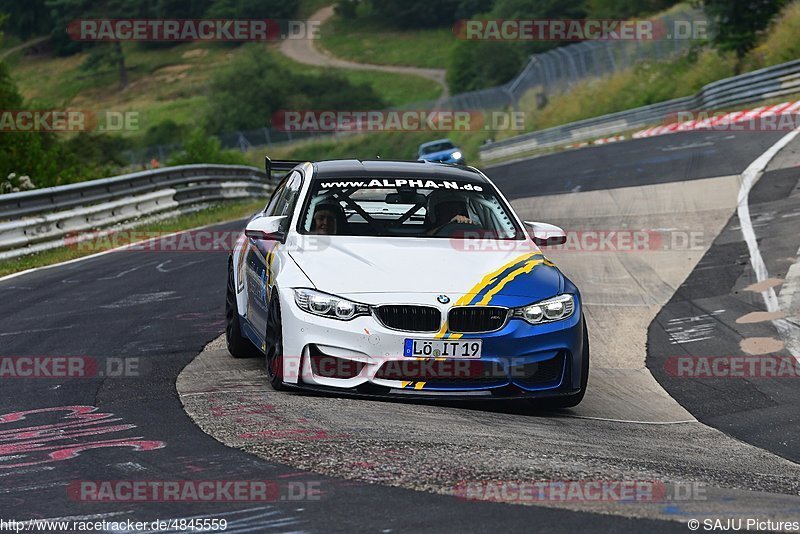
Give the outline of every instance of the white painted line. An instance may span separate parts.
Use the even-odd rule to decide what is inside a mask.
[[[796,129],[783,137],[748,166],[742,174],[742,181],[737,200],[737,213],[740,223],[741,231],[748,248],[751,265],[756,276],[757,282],[761,282],[769,278],[766,265],[759,249],[750,215],[749,204],[749,193],[755,183],[763,173],[769,163],[777,154],[800,134],[800,129]],[[796,359],[800,362],[800,327],[789,322],[784,319],[772,320],[787,349]],[[768,312],[775,312],[780,310],[780,304],[773,287],[761,292]]]
[[[690,420],[668,421],[664,422],[650,421],[623,420],[607,418],[587,416],[569,415],[561,415],[561,417],[591,420],[620,423],[629,424],[659,425],[668,425],[692,423],[700,423],[696,420]]]

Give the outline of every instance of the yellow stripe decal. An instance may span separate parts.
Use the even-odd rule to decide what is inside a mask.
[[[499,268],[483,277],[481,281],[474,286],[456,302],[453,306],[467,306],[473,298],[487,288],[494,285],[476,305],[485,306],[499,291],[520,274],[529,273],[537,265],[544,264],[550,266],[555,266],[539,252],[534,252],[522,255],[508,262]],[[438,339],[460,339],[462,335],[448,332],[448,325],[446,321],[434,337]],[[501,274],[518,265],[522,266],[500,278]]]
[[[426,383],[427,382],[419,382],[414,385],[414,389],[417,390],[422,390]]]
[[[468,304],[474,295],[479,293],[484,289],[496,281],[499,276],[505,271],[514,265],[526,261],[534,256],[541,255],[537,252],[533,253],[524,254],[510,261],[491,273],[487,275],[466,294],[460,298],[455,305],[458,306]]]
[[[479,306],[485,306],[490,302],[492,297],[500,291],[509,283],[521,274],[530,273],[535,266],[545,263],[543,258],[541,259],[533,259],[528,261],[521,267],[508,274],[504,279],[499,282],[489,291],[485,295],[477,304]]]

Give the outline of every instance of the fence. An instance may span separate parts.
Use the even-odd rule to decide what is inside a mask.
[[[123,224],[133,226],[142,219],[177,214],[187,207],[223,200],[268,196],[274,187],[264,172],[253,167],[226,165],[186,165],[146,171],[109,178],[50,188],[0,195],[0,260],[7,259],[62,246],[65,237],[94,229]]]
[[[705,86],[697,95],[668,101],[528,133],[485,145],[480,148],[481,159],[496,159],[571,142],[581,141],[637,128],[651,124],[665,121],[670,114],[680,111],[696,111],[722,109],[726,107],[800,93],[800,59],[711,83]]]

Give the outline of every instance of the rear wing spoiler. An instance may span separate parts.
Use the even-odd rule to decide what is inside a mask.
[[[272,173],[273,171],[284,172],[288,172],[296,166],[307,162],[308,161],[294,160],[272,160],[267,156],[265,156],[265,170],[269,180],[273,179]]]

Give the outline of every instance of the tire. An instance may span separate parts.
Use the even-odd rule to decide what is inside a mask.
[[[270,300],[270,305],[265,338],[267,347],[266,352],[266,374],[272,388],[277,391],[283,391],[287,389],[284,383],[283,337],[279,298],[276,290]]]
[[[226,317],[226,327],[225,331],[227,348],[229,353],[235,358],[248,358],[257,356],[262,353],[247,339],[243,336],[240,326],[240,317],[236,297],[234,276],[232,267],[229,266],[227,287],[226,294],[226,305],[225,309]]]
[[[566,396],[547,399],[533,400],[535,407],[548,410],[555,410],[574,407],[581,403],[585,395],[588,383],[589,365],[589,358],[590,352],[589,347],[588,332],[584,317],[583,338],[583,351],[581,375],[581,390],[577,393]]]

